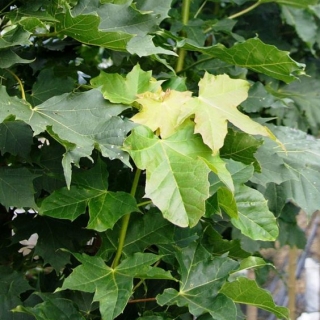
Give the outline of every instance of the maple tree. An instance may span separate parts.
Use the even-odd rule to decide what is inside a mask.
[[[0,238],[0,319],[123,319],[191,319],[208,320],[245,319],[242,305],[254,305],[282,319],[289,319],[288,309],[275,304],[270,293],[261,287],[264,279],[258,272],[270,268],[271,263],[261,257],[261,247],[273,247],[276,241],[303,249],[305,239],[296,222],[296,212],[300,207],[310,217],[319,208],[320,178],[319,107],[319,4],[317,0],[285,0],[249,2],[245,0],[224,1],[201,0],[16,0],[10,1],[0,0],[0,147],[1,155],[0,178],[1,227]],[[257,270],[257,281],[241,277],[240,272],[249,269]]]

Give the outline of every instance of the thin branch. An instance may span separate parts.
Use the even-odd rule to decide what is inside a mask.
[[[143,299],[139,299],[129,300],[128,303],[136,303],[145,302],[149,302],[156,301],[156,298],[145,298]]]

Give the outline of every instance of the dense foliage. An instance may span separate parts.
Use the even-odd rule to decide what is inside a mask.
[[[288,309],[275,305],[270,294],[259,286],[270,263],[262,258],[258,250],[280,243],[303,248],[305,241],[303,233],[296,224],[296,215],[301,207],[309,216],[320,207],[320,143],[316,138],[320,128],[319,65],[320,5],[317,0],[260,0],[253,3],[242,0],[0,0],[0,146],[1,156],[0,179],[1,226],[0,235],[0,319],[124,319],[155,320],[180,319],[219,320],[244,319],[242,304],[251,304],[274,314],[281,319],[289,319]],[[240,276],[239,271],[252,268],[258,272],[256,281]]]

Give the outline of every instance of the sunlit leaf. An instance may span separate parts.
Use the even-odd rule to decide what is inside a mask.
[[[193,134],[194,128],[191,122],[183,126],[173,135],[166,139],[160,139],[154,135],[152,131],[146,127],[142,126],[135,128],[130,136],[125,142],[124,146],[140,169],[147,169],[146,193],[146,197],[150,198],[156,206],[158,206],[165,218],[177,225],[183,227],[189,226],[194,226],[205,212],[205,201],[209,195],[209,190],[208,175],[210,170],[206,162],[212,162],[213,167],[215,164],[215,158],[211,156],[211,150],[203,144],[200,136]]]
[[[215,155],[223,145],[227,132],[227,121],[229,121],[243,131],[250,134],[268,136],[273,139],[275,139],[269,129],[252,120],[246,115],[237,110],[238,105],[247,98],[247,94],[249,87],[249,83],[243,80],[233,79],[226,75],[214,76],[207,73],[199,83],[199,97],[195,98],[196,102],[194,108],[189,112],[195,115],[195,132],[200,133],[204,141],[212,150]]]
[[[232,224],[237,228],[241,230],[242,234],[243,234],[255,240],[271,241],[276,239],[278,235],[278,228],[277,224],[276,219],[273,214],[269,211],[268,207],[267,202],[261,193],[253,189],[246,186],[241,186],[236,190],[235,199],[237,204],[238,210],[238,219],[232,218],[231,220]]]
[[[110,101],[110,102],[117,103],[131,104],[137,99],[138,95],[147,91],[153,92],[157,90],[160,86],[161,82],[155,80],[152,76],[151,71],[146,72],[142,70],[138,64],[130,71],[125,78],[119,74],[114,74],[106,73],[102,71],[99,76],[91,80],[91,84],[95,87],[101,87],[101,91],[104,97]]]
[[[235,302],[238,303],[253,305],[257,307],[265,310],[271,312],[281,319],[289,319],[289,311],[287,308],[276,306],[273,301],[271,294],[267,291],[263,289],[258,287],[255,281],[245,278],[241,277],[236,280],[230,283],[225,283],[223,287],[220,292],[224,294]]]

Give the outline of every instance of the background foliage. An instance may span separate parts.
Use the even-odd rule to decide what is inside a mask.
[[[273,313],[280,319],[289,319],[288,309],[275,305],[270,294],[259,286],[265,279],[261,276],[255,281],[239,276],[239,271],[249,269],[266,270],[271,266],[259,253],[260,248],[273,247],[276,241],[301,248],[305,245],[304,235],[296,223],[297,209],[302,208],[309,216],[319,208],[320,184],[320,144],[316,137],[320,127],[319,83],[320,5],[317,0],[281,0],[277,1],[215,0],[54,0],[14,1],[0,0],[0,147],[1,155],[0,178],[1,227],[0,264],[0,319],[182,319],[244,319],[242,305],[251,304]]]

